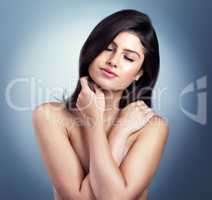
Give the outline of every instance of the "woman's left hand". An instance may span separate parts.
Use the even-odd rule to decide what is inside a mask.
[[[103,116],[105,108],[105,97],[103,92],[99,86],[97,86],[94,82],[93,84],[95,92],[92,91],[88,85],[88,76],[85,76],[80,78],[81,88],[81,90],[78,96],[77,100],[76,105],[82,115],[82,117],[86,120],[95,119],[93,120],[99,119],[103,119]]]

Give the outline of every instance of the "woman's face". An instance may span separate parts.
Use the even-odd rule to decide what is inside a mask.
[[[115,91],[118,90],[122,90],[128,87],[129,85],[143,74],[143,71],[140,69],[144,59],[144,48],[139,39],[134,33],[128,32],[120,32],[108,46],[108,47],[99,54],[91,63],[89,67],[89,74],[96,84],[100,86],[102,89]],[[114,72],[116,76],[106,73],[104,69]]]

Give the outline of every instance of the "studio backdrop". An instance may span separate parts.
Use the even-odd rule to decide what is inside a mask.
[[[35,107],[43,102],[54,101],[61,98],[64,91],[73,92],[78,78],[78,62],[80,50],[87,37],[96,24],[105,17],[114,12],[123,9],[135,9],[148,14],[151,19],[158,37],[160,52],[160,72],[154,92],[153,108],[169,122],[169,136],[161,162],[150,186],[149,200],[207,200],[212,198],[211,181],[212,177],[211,142],[212,141],[209,116],[209,111],[211,107],[209,97],[209,88],[211,79],[209,71],[212,66],[211,59],[212,46],[211,1],[179,0],[160,0],[156,1],[150,0],[90,1],[28,0],[0,0],[0,78],[1,82],[0,87],[1,132],[0,147],[0,200],[49,200],[53,198],[51,182],[42,160],[32,124],[32,112]]]

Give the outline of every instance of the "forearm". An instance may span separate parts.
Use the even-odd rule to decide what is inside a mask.
[[[125,143],[126,142],[126,138],[123,134],[119,133],[122,131],[122,132],[124,131],[117,126],[115,126],[110,130],[108,141],[110,150],[112,154],[113,158],[117,165],[119,167],[123,159]],[[88,173],[83,180],[81,185],[80,192],[80,196],[81,196],[83,200],[90,199],[88,200],[92,200],[96,199],[93,189],[90,182],[90,173]]]
[[[112,196],[124,189],[125,185],[125,181],[123,176],[120,170],[118,165],[114,159],[111,151],[109,147],[108,141],[105,133],[103,129],[103,125],[102,122],[94,122],[98,124],[92,128],[91,127],[87,128],[87,133],[85,133],[89,135],[89,141],[90,163],[89,167],[90,176],[90,180],[92,187],[93,190],[98,199],[102,199],[103,197],[106,199],[112,198]]]
[[[81,188],[79,189],[80,197],[79,199],[82,200],[96,200],[96,198],[90,183],[90,174],[88,173],[83,180],[81,184]]]

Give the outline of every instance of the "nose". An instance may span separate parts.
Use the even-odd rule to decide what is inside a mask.
[[[111,56],[107,61],[106,63],[110,66],[117,67],[118,61],[118,56],[114,54],[112,55]]]

